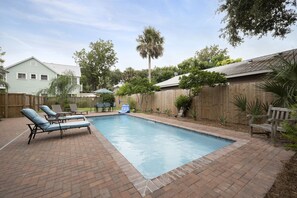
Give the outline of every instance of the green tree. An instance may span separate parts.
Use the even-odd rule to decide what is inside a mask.
[[[218,65],[217,64],[217,63],[224,60],[228,59],[231,57],[228,55],[228,51],[227,48],[221,49],[220,49],[219,45],[210,45],[212,46],[207,46],[204,48],[196,52],[196,57],[198,60],[200,64],[205,65],[205,67],[210,68]]]
[[[232,0],[223,0],[221,4],[218,9],[218,13],[226,13],[226,14],[222,21],[226,26],[221,29],[221,37],[225,38],[232,46],[236,46],[242,43],[244,40],[243,36],[257,36],[260,38],[270,33],[271,33],[273,37],[279,37],[284,38],[287,34],[291,32],[290,26],[296,24],[297,19],[296,4],[296,0],[248,0],[244,1]]]
[[[2,57],[4,56],[6,52],[4,52],[2,51],[2,47],[0,47],[0,87],[4,87],[5,89],[5,91],[7,91],[9,87],[9,85],[5,80],[5,74],[8,72],[4,69],[3,64],[5,61]],[[0,91],[2,91],[1,89]]]
[[[267,76],[264,82],[260,86],[261,88],[267,92],[273,93],[276,97],[277,98],[275,102],[274,101],[274,105],[280,106],[289,107],[292,105],[297,103],[297,50],[294,50],[291,55],[290,57],[285,58],[280,55],[278,58],[280,60],[276,63],[277,64],[272,66],[272,72],[267,74]]]
[[[152,82],[157,83],[162,82],[171,78],[175,76],[175,74],[178,74],[178,68],[174,66],[170,66],[166,67],[155,67],[152,71]]]
[[[147,70],[143,69],[144,70],[136,70],[131,67],[127,67],[129,68],[126,68],[124,72],[122,74],[122,78],[124,82],[129,82],[134,78],[136,77],[147,78]]]
[[[185,74],[190,72],[192,68],[206,69],[207,67],[199,63],[199,61],[196,57],[192,57],[190,58],[189,58],[185,60],[177,65],[178,69],[178,73],[181,74]]]
[[[207,46],[204,48],[196,52],[195,56],[185,60],[182,63],[178,64],[179,73],[182,74],[188,73],[194,68],[200,69],[201,70],[217,66],[219,66],[236,62],[240,62],[242,58],[235,59],[231,59],[229,55],[228,56],[228,52],[227,48],[223,49],[220,48],[219,45],[210,45],[212,46]]]
[[[158,31],[154,28],[149,26],[145,28],[142,35],[139,35],[137,39],[136,40],[138,43],[138,47],[137,45],[136,49],[140,54],[142,58],[148,58],[148,77],[150,83],[151,81],[151,59],[158,58],[158,57],[163,55],[163,53],[164,47],[163,49],[164,41],[164,37],[162,37],[159,31]]]
[[[2,52],[2,47],[0,47],[0,66],[3,66],[3,64],[5,61],[2,57],[7,53],[3,51]]]
[[[224,74],[215,72],[202,71],[196,68],[193,68],[189,74],[190,75],[185,75],[181,77],[179,84],[179,87],[183,89],[190,89],[193,96],[198,95],[201,90],[203,86],[207,85],[211,87],[213,87],[217,84],[223,84],[227,83],[227,80]]]
[[[242,58],[233,59],[229,58],[221,61],[218,61],[216,65],[219,66],[221,66],[233,63],[240,62],[242,61]]]
[[[110,82],[111,86],[113,86],[119,83],[122,79],[122,72],[118,69],[114,69],[116,70],[110,71]]]
[[[136,77],[132,79],[131,80],[130,82],[126,82],[122,87],[120,87],[116,94],[117,95],[121,96],[128,95],[136,94],[137,98],[137,102],[140,108],[142,108],[142,106],[144,99],[147,96],[154,93],[156,91],[160,90],[160,88],[159,87],[154,85],[153,83],[149,82],[147,78]]]
[[[89,46],[90,50],[88,52],[84,49],[75,52],[74,55],[75,62],[81,67],[82,77],[82,81],[84,88],[88,87],[92,89],[87,91],[93,91],[99,88],[103,88],[108,86],[110,70],[111,66],[112,67],[117,63],[117,59],[116,54],[113,48],[114,47],[112,41],[105,41],[100,39],[100,40],[95,42],[91,42]]]
[[[63,75],[60,75],[56,78],[51,81],[49,88],[41,90],[36,94],[38,95],[42,94],[46,94],[57,97],[56,98],[58,103],[62,105],[64,107],[68,104],[68,100],[71,94],[75,89],[79,88],[79,85],[76,84],[76,80],[72,71],[67,71],[63,73]]]
[[[126,68],[122,75],[122,78],[124,82],[128,82],[133,78],[136,76],[136,70],[135,70],[131,67],[127,67],[129,68]]]

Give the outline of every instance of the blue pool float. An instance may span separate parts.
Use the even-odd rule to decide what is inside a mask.
[[[123,106],[122,104],[122,107],[120,111],[117,113],[130,113],[130,108],[128,104],[124,104]]]

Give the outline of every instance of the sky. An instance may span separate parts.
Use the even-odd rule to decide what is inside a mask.
[[[275,38],[269,36],[261,38],[246,38],[244,43],[234,49],[224,38],[219,38],[220,30],[224,25],[221,21],[224,15],[216,13],[220,0],[101,0],[0,0],[1,4],[0,9],[0,46],[6,54],[2,57],[5,61],[4,67],[8,66],[33,56],[43,62],[76,65],[73,56],[74,52],[85,48],[88,52],[90,42],[95,42],[101,39],[106,41],[111,40],[114,45],[114,49],[117,54],[118,61],[115,66],[123,72],[128,66],[137,69],[147,69],[147,59],[143,59],[136,50],[137,43],[136,38],[141,35],[145,27],[151,26],[158,30],[165,39],[163,56],[152,60],[152,67],[175,66],[184,60],[194,56],[196,51],[215,44],[228,49],[231,58],[240,58],[244,60],[292,49],[297,47],[297,26],[293,27],[291,32],[285,39]]]

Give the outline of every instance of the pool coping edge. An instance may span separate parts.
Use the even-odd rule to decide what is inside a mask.
[[[121,169],[141,195],[143,197],[171,183],[176,180],[181,178],[186,175],[194,172],[196,174],[203,171],[206,167],[209,164],[223,156],[224,156],[231,152],[248,143],[251,140],[242,139],[225,135],[223,135],[203,130],[199,130],[189,127],[182,126],[171,123],[167,123],[162,121],[149,118],[138,115],[130,115],[128,116],[136,117],[168,125],[186,129],[191,131],[213,136],[225,139],[233,140],[234,142],[227,146],[210,153],[200,158],[194,160],[177,168],[163,174],[157,177],[152,179],[148,179],[144,178],[140,172],[117,150],[96,128],[94,125],[91,125],[91,129],[94,133],[97,138],[103,145],[111,155]],[[97,117],[102,117],[100,116],[94,116]]]

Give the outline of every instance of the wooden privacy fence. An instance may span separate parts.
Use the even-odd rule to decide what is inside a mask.
[[[32,108],[33,109],[38,110],[39,106],[44,103],[44,97],[25,94],[11,93],[3,93],[5,94],[0,94],[0,117],[9,118],[16,117],[20,117],[22,116],[20,112],[20,110],[26,107]]]
[[[100,97],[69,97],[68,100],[69,104],[75,103],[79,107],[94,107],[94,105],[98,102],[100,102]],[[46,104],[50,106],[57,103],[57,98],[55,97],[48,97],[47,99],[46,97],[45,104]]]
[[[247,97],[247,101],[250,102],[255,101],[257,97],[261,102],[265,102],[270,103],[273,101],[273,97],[271,93],[267,93],[256,86],[261,82],[249,82],[247,83],[238,83],[230,84],[225,86],[211,87],[204,87],[199,95],[194,98],[192,104],[192,110],[195,109],[197,113],[197,118],[203,119],[216,120],[223,119],[231,123],[237,123],[246,124],[247,122],[246,116],[239,112],[237,108],[234,104],[234,97],[237,95],[242,95]],[[152,95],[146,97],[143,102],[142,106],[142,110],[153,110],[153,112],[156,112],[157,108],[163,113],[169,110],[172,115],[177,115],[177,109],[174,104],[177,97],[181,95],[188,95],[188,90],[176,89],[171,90],[166,90],[157,92]],[[137,101],[136,94],[130,97]]]

